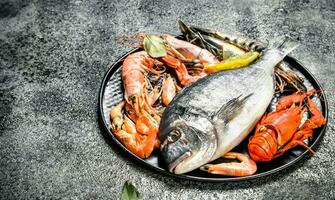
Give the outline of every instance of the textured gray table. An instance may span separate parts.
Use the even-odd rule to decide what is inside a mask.
[[[0,173],[0,197],[15,199],[42,198],[107,199],[118,199],[123,183],[130,179],[138,188],[144,199],[259,199],[279,198],[298,199],[335,199],[335,141],[334,137],[335,85],[334,73],[335,1],[306,0],[301,2],[284,0],[268,1],[193,1],[189,3],[174,2],[165,0],[155,1],[117,1],[111,2],[99,0],[87,1],[74,0],[68,1],[36,1],[32,3],[21,0],[0,0]],[[302,62],[318,79],[326,91],[329,102],[330,115],[326,134],[315,157],[308,157],[293,167],[271,176],[251,181],[219,184],[203,183],[178,180],[148,170],[121,154],[117,147],[104,138],[97,119],[97,107],[99,86],[109,63],[131,49],[114,42],[116,37],[126,33],[142,32],[159,33],[167,32],[178,34],[176,21],[180,17],[193,24],[215,28],[233,33],[239,33],[263,40],[282,35],[289,35],[300,39],[302,46],[291,54]]]

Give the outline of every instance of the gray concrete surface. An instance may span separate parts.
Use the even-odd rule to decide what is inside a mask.
[[[79,0],[61,1],[44,0],[38,1],[10,0],[0,0],[0,171],[0,199],[33,199],[37,198],[70,199],[118,199],[124,182],[129,179],[137,186],[144,199],[335,199],[335,150],[334,127],[335,101],[334,54],[335,32],[335,1],[306,0],[302,1],[284,0],[232,1],[208,0],[183,2],[166,0],[152,1],[141,0],[115,1],[100,0],[84,1]],[[218,184],[184,181],[161,175],[146,169],[129,158],[122,156],[116,146],[107,142],[104,138],[97,119],[97,107],[99,86],[110,62],[116,59],[130,49],[115,42],[115,38],[123,34],[139,32],[158,33],[168,32],[178,34],[176,21],[180,17],[190,23],[235,33],[239,33],[264,40],[283,35],[289,35],[300,39],[302,46],[291,54],[299,60],[315,75],[326,91],[329,102],[330,115],[326,134],[315,157],[310,157],[290,168],[268,177],[251,181]]]

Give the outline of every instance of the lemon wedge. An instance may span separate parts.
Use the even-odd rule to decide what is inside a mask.
[[[225,60],[218,63],[205,66],[205,69],[204,67],[205,72],[209,74],[214,73],[221,71],[235,69],[241,68],[247,66],[254,61],[259,57],[260,53],[256,52],[248,52],[244,54],[235,56]]]

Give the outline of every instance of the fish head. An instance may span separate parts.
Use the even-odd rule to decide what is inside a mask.
[[[180,119],[164,130],[161,130],[163,133],[159,135],[163,138],[160,138],[161,144],[161,154],[164,160],[167,165],[168,170],[172,173],[178,174],[182,174],[193,170],[209,162],[216,149],[216,140],[208,137],[208,134],[187,124],[184,120]]]

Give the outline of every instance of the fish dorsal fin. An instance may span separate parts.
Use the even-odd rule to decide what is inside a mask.
[[[226,103],[222,105],[218,111],[213,115],[212,121],[216,123],[217,125],[218,123],[220,124],[224,123],[225,124],[229,123],[236,115],[240,113],[244,105],[247,100],[253,93],[251,93],[242,98],[240,97],[243,95],[239,95],[238,97],[232,99]]]

